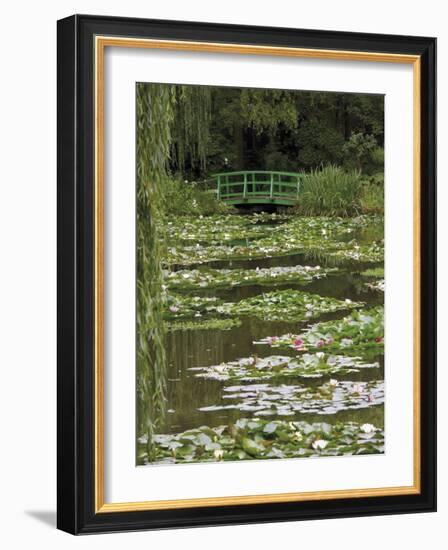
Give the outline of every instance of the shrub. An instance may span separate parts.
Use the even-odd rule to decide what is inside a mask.
[[[216,195],[213,190],[201,190],[195,182],[187,182],[180,179],[173,179],[167,178],[163,186],[163,208],[165,214],[180,215],[201,215],[224,214],[233,211],[233,208],[216,199]]]
[[[376,172],[368,176],[364,176],[363,179],[363,183],[365,186],[370,185],[384,186],[384,172]]]
[[[369,161],[370,159],[371,168],[380,171],[384,170],[384,148],[380,147],[376,147],[376,148],[372,150],[371,155]]]
[[[384,187],[381,183],[371,182],[370,184],[364,185],[360,200],[363,213],[370,214],[384,214]]]
[[[312,171],[304,176],[302,180],[299,195],[299,202],[298,209],[301,214],[308,215],[317,215],[348,216],[357,215],[361,210],[360,198],[362,190],[362,181],[359,171],[344,172],[341,168],[331,165],[318,170]]]

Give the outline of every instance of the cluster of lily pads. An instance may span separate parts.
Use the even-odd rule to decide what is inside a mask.
[[[168,239],[173,242],[201,242],[211,244],[236,240],[241,239],[250,239],[263,237],[267,235],[272,226],[268,226],[256,223],[261,220],[260,216],[222,216],[217,215],[205,217],[201,216],[197,218],[185,217],[181,217],[169,219],[165,226]],[[277,221],[278,215],[271,218],[262,218],[266,221],[270,220]]]
[[[317,387],[312,387],[305,385],[287,385],[283,384],[276,386],[265,384],[257,384],[238,386],[225,387],[223,399],[232,403],[208,406],[198,409],[203,412],[233,409],[259,416],[289,416],[298,413],[310,413],[322,415],[331,415],[343,410],[367,408],[384,402],[384,381],[361,382],[330,380]]]
[[[298,290],[287,289],[282,291],[274,291],[255,296],[241,301],[235,304],[235,311],[241,315],[251,315],[269,321],[283,320],[294,321],[302,321],[326,313],[347,310],[362,307],[363,303],[359,302],[355,302],[349,299],[340,300],[315,294],[306,293]]]
[[[225,302],[215,296],[193,296],[177,294],[168,294],[166,298],[165,319],[172,320],[199,317],[206,315],[216,315],[231,316],[246,315],[272,321],[286,319],[300,321],[325,313],[362,307],[362,303],[349,300],[340,300],[290,289],[285,289],[262,294],[236,302]]]
[[[181,330],[181,331],[196,330],[229,330],[233,328],[241,326],[241,320],[237,318],[222,318],[224,319],[211,318],[207,319],[195,320],[184,320],[174,321],[167,323],[167,327],[170,332]]]
[[[364,262],[384,262],[384,241],[374,241],[369,244],[359,244],[355,241],[351,241],[343,247],[337,250],[329,250],[326,256],[331,259],[342,260],[348,260]]]
[[[185,463],[201,461],[231,461],[253,459],[314,457],[369,454],[384,453],[384,430],[370,423],[338,422],[332,425],[328,423],[310,423],[302,421],[270,420],[259,418],[243,418],[232,424],[212,428],[203,426],[177,434],[166,434],[156,435],[154,441],[157,462],[168,463]],[[139,461],[143,463],[147,462],[144,447],[145,440],[140,439]]]
[[[291,217],[280,225],[268,226],[264,225],[246,226],[239,221],[234,225],[231,219],[224,228],[216,219],[215,227],[208,225],[202,229],[198,222],[183,227],[176,225],[177,230],[171,230],[171,243],[168,247],[167,263],[185,265],[197,264],[219,260],[263,258],[281,256],[318,250],[338,259],[348,259],[364,261],[382,261],[381,243],[377,243],[375,250],[354,240],[347,242],[341,242],[341,236],[350,234],[371,224],[378,224],[378,217],[362,216],[357,218]],[[239,242],[246,239],[245,243]]]
[[[222,260],[253,259],[275,257],[303,253],[315,254],[317,252],[329,258],[341,261],[350,260],[365,262],[378,262],[383,260],[384,250],[382,243],[376,241],[370,245],[359,244],[356,240],[345,242],[334,240],[329,238],[326,240],[317,235],[307,240],[298,235],[294,238],[286,239],[279,233],[273,233],[270,237],[253,241],[248,241],[244,244],[223,244],[211,246],[205,246],[196,241],[196,245],[182,246],[168,246],[167,263],[171,264],[190,265]]]
[[[336,268],[326,268],[319,266],[307,266],[297,265],[295,266],[247,269],[214,269],[206,268],[166,272],[166,278],[167,284],[170,288],[186,290],[205,288],[225,288],[255,284],[279,284],[288,282],[295,283],[307,283],[313,280],[322,278],[339,270]]]
[[[356,373],[365,368],[379,368],[379,362],[367,362],[358,357],[339,355],[333,355],[322,352],[317,352],[313,354],[303,354],[295,357],[276,355],[261,358],[255,355],[220,364],[201,367],[193,367],[189,370],[196,371],[196,377],[224,381],[240,381],[249,382],[263,380],[271,380],[287,378],[320,378],[326,376],[343,375],[351,373]]]
[[[167,237],[175,241],[179,240],[204,241],[217,241],[237,239],[252,235],[256,236],[265,231],[280,231],[287,234],[298,231],[307,235],[318,233],[325,235],[332,233],[344,234],[374,224],[378,225],[382,219],[378,216],[364,215],[353,218],[323,217],[303,217],[285,214],[270,213],[255,213],[249,216],[228,215],[199,216],[195,218],[188,216],[169,217],[164,224],[166,229]]]
[[[289,347],[297,351],[316,351],[323,350],[329,353],[362,354],[370,352],[376,354],[383,353],[384,347],[384,309],[381,305],[372,309],[354,311],[342,319],[316,323],[300,334],[287,334],[280,336],[268,336],[254,344],[266,344],[273,348]]]

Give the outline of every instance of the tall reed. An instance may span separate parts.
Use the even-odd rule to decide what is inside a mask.
[[[301,214],[310,215],[351,216],[361,213],[361,203],[360,199],[362,191],[362,183],[361,174],[356,170],[346,172],[338,166],[329,165],[320,169],[313,170],[302,178],[300,189],[298,209]]]

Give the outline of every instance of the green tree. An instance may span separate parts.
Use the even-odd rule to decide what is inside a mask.
[[[378,147],[377,143],[374,136],[360,133],[352,133],[349,140],[344,144],[343,151],[347,158],[349,163],[354,165],[361,173],[364,165],[365,166],[371,158],[373,153]]]

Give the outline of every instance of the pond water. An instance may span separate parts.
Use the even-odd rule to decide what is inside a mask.
[[[282,320],[271,321],[248,315],[238,315],[241,324],[225,330],[219,329],[176,330],[168,332],[166,346],[168,357],[168,412],[162,433],[173,434],[201,426],[229,425],[239,419],[260,416],[270,419],[276,418],[330,423],[351,421],[372,424],[378,427],[384,427],[384,376],[383,355],[379,353],[368,359],[379,362],[376,366],[345,374],[316,378],[290,377],[258,382],[221,380],[198,377],[196,368],[218,365],[249,357],[261,358],[276,355],[297,357],[298,352],[291,348],[273,349],[269,346],[254,343],[267,337],[302,333],[309,325],[346,316],[351,312],[347,309],[325,313],[303,321],[289,320],[287,314]],[[179,290],[180,295],[217,297],[225,302],[238,302],[273,291],[291,289],[344,301],[363,302],[365,308],[383,305],[384,294],[367,286],[365,277],[361,273],[368,268],[382,267],[383,263],[346,260],[336,262],[325,255],[312,255],[302,252],[255,259],[222,259],[205,263],[172,266],[172,270],[187,269],[203,270],[210,269],[254,270],[261,268],[296,266],[337,266],[338,270],[323,277],[307,283],[289,282],[254,284],[224,288],[200,288]],[[348,244],[355,238],[360,245],[382,237],[382,225],[376,224],[338,237],[337,241]],[[339,387],[339,393],[329,400],[325,385],[330,381]],[[256,243],[259,238],[242,238],[229,243],[233,245]],[[276,232],[287,226],[283,221],[275,228]]]

